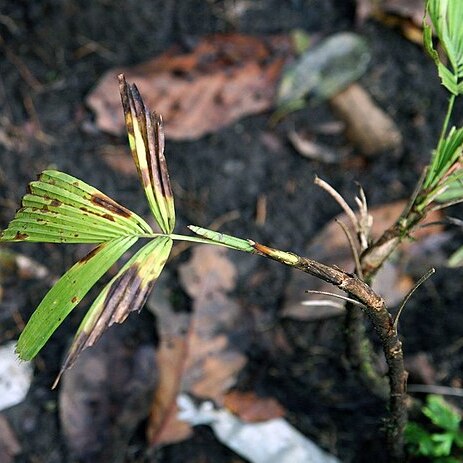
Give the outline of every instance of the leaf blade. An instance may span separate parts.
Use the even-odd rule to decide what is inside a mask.
[[[137,241],[138,237],[128,236],[103,243],[88,254],[67,271],[49,291],[32,315],[20,336],[17,346],[17,352],[22,360],[30,360],[35,356],[66,317],[104,273]]]
[[[120,270],[117,274],[106,286],[94,302],[81,323],[61,368],[60,375],[73,365],[79,354],[85,349],[93,345],[100,338],[104,331],[114,323],[122,323],[131,311],[140,310],[162,270],[169,255],[172,247],[172,238],[161,236],[152,240],[139,250]]]
[[[46,170],[40,175],[38,180],[29,184],[30,193],[26,194],[22,200],[22,207],[18,211],[6,230],[0,236],[0,241],[20,241],[80,243],[94,242],[98,243],[110,240],[118,236],[139,235],[153,232],[148,224],[140,217],[131,211],[120,205],[106,195],[95,188],[76,178],[62,172],[51,170]]]
[[[175,211],[173,195],[164,153],[165,141],[161,117],[154,112],[150,112],[144,103],[136,86],[128,84],[122,74],[119,77],[119,85],[129,142],[133,158],[136,165],[139,177],[153,215],[162,231],[167,234],[171,234],[175,226]]]

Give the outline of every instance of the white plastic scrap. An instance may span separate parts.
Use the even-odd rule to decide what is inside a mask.
[[[211,402],[204,402],[197,407],[187,394],[178,395],[177,402],[179,409],[178,418],[193,425],[205,424],[211,426],[218,439],[241,456],[253,463],[341,463],[337,458],[323,451],[315,444],[304,436],[282,418],[278,418],[258,423],[245,423],[225,409],[216,410]]]
[[[31,383],[33,371],[31,362],[20,361],[15,351],[16,342],[12,341],[0,347],[0,410],[13,406],[23,401],[29,389]]]

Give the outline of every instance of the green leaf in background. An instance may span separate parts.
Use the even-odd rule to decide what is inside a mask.
[[[299,102],[308,96],[319,102],[329,98],[344,89],[364,74],[371,58],[369,47],[364,38],[352,33],[343,32],[331,36],[318,44],[307,49],[303,54],[299,56],[295,63],[288,67],[284,72],[278,87],[276,101],[278,108],[290,108],[294,103],[299,107]]]
[[[434,27],[435,32],[443,47],[450,63],[449,67],[441,60],[433,44],[433,32],[431,27],[426,21],[426,16],[423,22],[423,28],[424,32],[423,36],[426,49],[435,62],[443,85],[454,95],[463,94],[463,36],[462,32],[463,26],[463,2],[460,0],[427,0],[426,5],[426,13],[430,18]]]
[[[119,81],[120,91],[130,146],[132,154],[138,173],[152,212],[159,226],[164,233],[171,234],[175,225],[175,216],[174,201],[164,152],[165,142],[161,117],[157,114],[148,110],[143,101],[136,86],[127,83],[123,75],[119,75]]]
[[[86,348],[93,345],[98,340],[105,330],[114,323],[122,323],[130,312],[140,310],[155,282],[165,265],[172,247],[172,240],[164,235],[150,241],[135,254],[122,268],[118,273],[108,284],[96,299],[84,318],[77,332],[72,345],[61,368],[60,376],[66,369],[71,367],[80,353]]]
[[[152,229],[142,218],[119,204],[95,188],[76,178],[62,172],[51,170],[46,170],[39,177],[38,181],[31,182],[29,186],[30,193],[25,195],[22,200],[22,206],[18,211],[6,230],[0,236],[0,241],[24,241],[70,243],[100,243],[122,236],[152,233]]]
[[[423,414],[427,416],[435,425],[445,430],[454,432],[458,431],[462,418],[457,411],[450,406],[441,396],[435,395],[429,395],[427,399],[427,403],[425,407],[423,407]]]
[[[17,346],[17,351],[21,359],[30,360],[35,356],[66,317],[92,287],[124,253],[139,239],[133,236],[127,236],[103,243],[78,262],[62,276],[46,295],[31,317],[20,336]]]
[[[419,424],[413,422],[409,422],[405,429],[405,439],[407,443],[411,446],[411,451],[416,455],[428,456],[433,455],[434,447],[434,443],[429,432]]]

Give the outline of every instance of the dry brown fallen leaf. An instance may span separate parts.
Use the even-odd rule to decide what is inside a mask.
[[[242,310],[239,304],[230,298],[227,293],[233,290],[236,284],[236,268],[228,258],[226,249],[202,245],[194,248],[190,260],[179,267],[180,281],[184,289],[193,301],[193,309],[190,321],[187,314],[178,313],[168,304],[154,303],[152,308],[158,320],[161,342],[157,353],[158,385],[155,392],[148,429],[149,443],[158,445],[175,442],[186,438],[191,432],[189,427],[177,419],[175,401],[177,394],[181,391],[190,393],[199,398],[212,400],[219,405],[223,404],[225,394],[235,383],[237,375],[248,361],[238,348],[230,342],[230,337],[239,338],[242,327]]]
[[[127,81],[135,82],[145,99],[146,104],[162,115],[165,121],[165,131],[168,138],[180,140],[192,140],[220,129],[246,115],[258,113],[268,110],[272,105],[277,81],[284,63],[292,56],[291,38],[284,36],[259,37],[236,34],[218,34],[201,38],[193,48],[185,51],[179,47],[174,47],[154,59],[130,68],[119,68],[108,71],[100,80],[97,87],[87,96],[86,103],[96,114],[96,123],[101,130],[120,136],[126,131],[120,105],[116,76],[121,73],[125,74]]]
[[[275,399],[270,397],[259,397],[256,393],[251,391],[245,392],[234,390],[226,393],[223,406],[239,417],[243,421],[252,423],[264,421],[285,416],[286,412],[282,405]]]
[[[281,316],[294,318],[308,321],[328,318],[343,314],[342,301],[316,294],[304,294],[305,290],[311,289],[345,295],[331,286],[319,280],[300,272],[294,271],[286,290],[286,296]],[[344,232],[333,218],[308,245],[305,251],[305,255],[313,259],[351,271],[354,267],[351,251]],[[377,274],[373,287],[376,291],[384,297],[389,306],[393,306],[400,302],[413,286],[414,282],[410,275],[404,272],[400,262],[395,264],[388,262]],[[406,205],[405,200],[371,208],[369,212],[373,217],[373,224],[370,235],[375,239],[398,218]],[[443,232],[443,225],[434,225],[418,229],[413,235],[417,242],[431,235]],[[435,211],[427,216],[423,225],[441,221],[443,214],[439,211]],[[341,303],[335,306],[318,306],[304,305],[308,301],[315,300],[329,300],[331,304]],[[415,243],[409,243],[405,242],[400,249],[404,256],[402,260],[407,262],[407,254]],[[348,220],[345,215],[342,214],[335,218],[348,225]]]
[[[231,344],[229,340],[231,334],[237,336],[242,327],[242,309],[240,305],[226,294],[235,288],[236,282],[236,269],[232,262],[227,258],[227,250],[223,248],[213,247],[205,245],[196,247],[189,262],[181,266],[179,270],[180,280],[185,290],[193,300],[193,322],[189,346],[189,354],[186,361],[186,368],[183,380],[185,389],[198,397],[211,399],[221,406],[223,402],[223,395],[235,382],[236,376],[246,363],[246,358],[237,347]]]
[[[356,15],[358,23],[362,23],[367,19],[371,17],[384,24],[390,27],[399,28],[405,37],[412,42],[422,45],[422,22],[424,14],[425,4],[425,0],[357,0],[357,6]]]
[[[357,0],[357,10],[356,14],[359,21],[363,21],[369,17],[381,13],[393,14],[399,17],[410,19],[415,24],[421,28],[424,12],[425,0]]]

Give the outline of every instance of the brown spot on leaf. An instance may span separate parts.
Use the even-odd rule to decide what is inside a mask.
[[[100,194],[94,193],[91,198],[92,203],[104,208],[111,212],[124,217],[131,217],[131,212],[108,197]]]
[[[80,258],[79,263],[84,264],[96,255],[104,245],[105,244],[101,244],[88,253],[88,254],[81,259]]]
[[[54,207],[58,207],[62,205],[62,202],[56,199],[53,199],[50,203],[50,205]]]
[[[113,222],[115,221],[114,217],[112,215],[105,213],[102,217]]]
[[[74,296],[71,300],[72,303],[76,303],[78,301],[78,297],[76,296]]]
[[[26,233],[22,233],[19,231],[15,234],[14,240],[18,240],[20,241],[25,240],[30,236]]]
[[[140,172],[142,179],[143,184],[144,186],[148,186],[151,185],[151,181],[150,177],[149,170],[148,168],[142,168]]]

